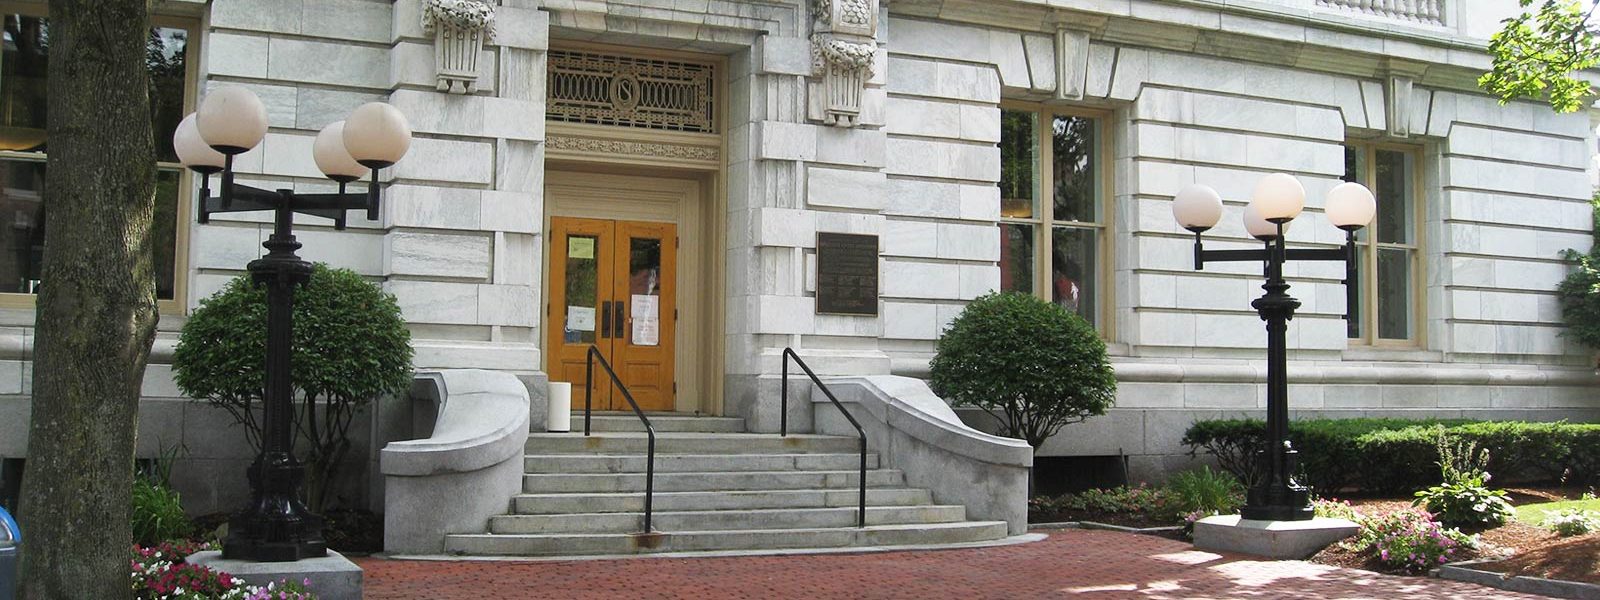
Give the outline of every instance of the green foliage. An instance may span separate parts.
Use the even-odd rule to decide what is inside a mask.
[[[1136,486],[1122,486],[1106,489],[1095,488],[1081,492],[1052,497],[1039,496],[1029,500],[1030,513],[1053,515],[1079,513],[1096,513],[1138,515],[1152,515],[1159,519],[1175,518],[1180,513],[1176,501],[1168,489],[1141,484]]]
[[[1524,10],[1517,16],[1504,20],[1502,29],[1491,37],[1488,49],[1493,62],[1491,70],[1479,78],[1479,85],[1505,103],[1518,98],[1542,99],[1547,97],[1552,108],[1559,112],[1573,112],[1579,109],[1591,91],[1589,83],[1577,77],[1573,73],[1600,65],[1600,42],[1587,20],[1600,3],[1592,2],[1586,10],[1578,0],[1543,0],[1535,13]],[[1519,0],[1523,9],[1529,8],[1535,0]]]
[[[1439,485],[1416,493],[1413,505],[1423,507],[1445,526],[1455,527],[1495,528],[1503,525],[1514,515],[1514,509],[1506,498],[1506,491],[1488,489],[1479,478]]]
[[[377,396],[403,393],[410,385],[412,352],[409,333],[394,297],[350,270],[332,269],[318,263],[308,284],[295,293],[291,367],[293,384],[301,403],[294,418],[297,453],[308,466],[308,501],[314,510],[324,509],[326,484],[335,474],[350,445],[348,431],[356,412]],[[257,415],[264,388],[266,317],[266,292],[243,275],[200,304],[183,327],[174,358],[174,381],[184,393],[224,409],[246,428],[248,441],[259,448],[260,430]]]
[[[1013,293],[991,293],[974,300],[952,323],[937,344],[937,354],[930,364],[932,390],[959,406],[976,406],[997,418],[1005,435],[1025,440],[1036,449],[1063,426],[1103,413],[1114,403],[1116,382],[1098,332],[1083,318],[1056,305],[1028,295]]]
[[[192,523],[182,509],[179,494],[151,477],[142,475],[135,477],[132,496],[131,522],[135,543],[143,545],[154,545],[165,541],[185,538],[193,531]]]
[[[1588,483],[1600,479],[1600,424],[1505,422],[1471,422],[1458,420],[1416,421],[1397,419],[1291,420],[1289,437],[1300,454],[1301,480],[1326,495],[1352,485],[1373,493],[1410,493],[1439,482],[1439,435],[1460,443],[1470,442],[1490,452],[1487,468],[1511,480],[1564,481],[1570,483]],[[1249,485],[1256,475],[1255,452],[1264,447],[1264,424],[1258,420],[1213,420],[1196,422],[1186,431],[1183,441],[1195,454],[1203,450],[1216,455],[1220,466]]]
[[[1185,513],[1227,514],[1234,512],[1244,503],[1245,488],[1237,478],[1223,471],[1214,471],[1208,466],[1201,469],[1181,472],[1173,476],[1167,483],[1166,488],[1175,501],[1179,510]]]
[[[1571,336],[1581,344],[1591,349],[1600,349],[1600,245],[1593,245],[1587,254],[1573,249],[1566,249],[1561,254],[1562,258],[1575,266],[1557,287],[1563,320],[1568,329],[1563,334]],[[1594,211],[1595,234],[1600,235],[1600,194],[1591,201]]]
[[[1584,535],[1600,530],[1600,512],[1591,511],[1574,508],[1565,508],[1554,511],[1546,511],[1546,515],[1542,522],[1543,526],[1563,537]]]
[[[1314,515],[1317,517],[1343,519],[1358,523],[1367,518],[1364,514],[1358,511],[1347,501],[1340,501],[1336,499],[1324,499],[1318,498],[1313,500]]]
[[[1455,529],[1447,528],[1432,519],[1428,514],[1411,511],[1397,511],[1384,515],[1360,520],[1361,530],[1353,541],[1342,543],[1344,547],[1360,552],[1376,554],[1380,562],[1389,567],[1420,573],[1461,558],[1464,553],[1476,546],[1475,540]]]

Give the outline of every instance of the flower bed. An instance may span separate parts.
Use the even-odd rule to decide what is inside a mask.
[[[298,583],[287,581],[272,582],[265,586],[252,586],[228,573],[185,562],[186,558],[194,553],[210,549],[210,544],[202,542],[178,541],[164,543],[151,547],[134,546],[130,564],[132,589],[135,597],[142,600],[313,600],[317,597],[308,590],[309,579]]]

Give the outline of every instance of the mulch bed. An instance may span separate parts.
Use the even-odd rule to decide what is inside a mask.
[[[1515,556],[1519,558],[1544,554],[1547,549],[1558,547],[1567,540],[1543,528],[1513,520],[1502,527],[1479,531],[1467,529],[1466,533],[1479,535],[1480,549],[1469,555],[1456,557],[1461,560]],[[1354,568],[1390,574],[1402,574],[1402,571],[1386,567],[1379,562],[1376,557],[1347,550],[1336,544],[1311,557],[1310,561],[1333,566]],[[1515,488],[1508,490],[1508,497],[1514,505],[1540,503],[1579,498],[1585,489]],[[1411,499],[1377,498],[1352,498],[1348,500],[1358,511],[1368,514],[1380,514],[1411,509]],[[1594,564],[1594,550],[1590,550],[1590,565]]]
[[[1498,562],[1473,565],[1474,569],[1504,573],[1512,575],[1600,584],[1600,534],[1592,534],[1550,544],[1520,552],[1515,557]]]

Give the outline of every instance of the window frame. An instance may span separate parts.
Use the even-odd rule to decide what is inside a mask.
[[[178,174],[177,188],[179,196],[175,201],[175,231],[173,298],[157,300],[158,313],[164,315],[183,315],[187,313],[188,299],[190,234],[192,225],[195,184],[192,172],[180,163],[157,160],[157,170],[176,170]],[[199,53],[202,24],[195,18],[153,14],[149,16],[151,26],[186,30],[188,36],[184,52],[185,65],[183,114],[187,115],[195,110],[198,96]],[[11,2],[0,2],[0,8],[5,14],[48,19],[47,7],[42,4]],[[17,292],[0,292],[0,309],[36,309],[37,295]],[[42,162],[47,161],[48,153],[0,151],[0,159]]]
[[[1352,347],[1411,349],[1426,347],[1426,287],[1423,269],[1425,200],[1422,172],[1423,148],[1418,146],[1377,141],[1347,139],[1341,146],[1360,151],[1360,166],[1364,169],[1354,181],[1377,193],[1376,158],[1379,150],[1406,154],[1410,160],[1409,186],[1411,195],[1412,242],[1408,244],[1380,242],[1376,233],[1381,211],[1375,214],[1373,223],[1361,231],[1356,240],[1358,262],[1357,281],[1363,285],[1357,291],[1362,310],[1360,318],[1361,336],[1346,338]],[[1378,309],[1380,302],[1376,280],[1378,269],[1378,256],[1381,249],[1405,249],[1409,254],[1411,336],[1405,340],[1379,337]]]
[[[1061,226],[1094,231],[1096,257],[1094,325],[1104,339],[1111,339],[1114,334],[1114,243],[1114,157],[1112,111],[1073,106],[1019,101],[1002,101],[999,106],[1000,111],[1030,112],[1035,115],[1034,149],[1037,162],[1034,180],[1036,205],[1033,218],[1006,217],[1001,211],[996,227],[1001,228],[1000,244],[1006,244],[1004,225],[1027,225],[1033,227],[1032,250],[1032,295],[1053,303],[1052,266],[1055,228]],[[1054,213],[1054,172],[1053,166],[1054,154],[1050,124],[1056,116],[1087,118],[1096,121],[1097,178],[1100,183],[1097,193],[1098,222],[1056,220]]]

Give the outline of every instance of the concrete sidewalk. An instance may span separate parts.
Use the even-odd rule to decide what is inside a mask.
[[[1186,543],[1148,536],[1104,531],[1059,530],[1040,542],[974,549],[819,555],[521,562],[501,561],[406,561],[371,558],[356,560],[366,571],[366,599],[398,599],[661,598],[717,599],[724,598],[916,598],[1030,598],[1057,597],[1185,599],[1230,598],[1448,599],[1537,598],[1464,583],[1421,577],[1395,577],[1298,561],[1262,561],[1198,551]]]

